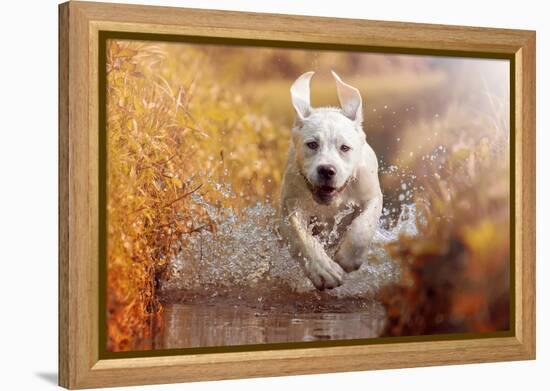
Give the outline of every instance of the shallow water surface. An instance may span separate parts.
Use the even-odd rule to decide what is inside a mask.
[[[217,303],[201,304],[188,304],[178,303],[165,305],[163,331],[157,338],[157,349],[222,346],[327,340],[358,339],[378,337],[383,330],[385,318],[384,308],[375,302],[360,307],[347,305],[343,308],[331,308],[322,312],[306,310],[292,310],[287,306],[273,306],[256,308],[246,305],[233,303],[220,299]]]
[[[328,340],[376,338],[383,333],[386,317],[384,308],[375,298],[380,288],[399,279],[399,264],[387,254],[384,246],[403,232],[416,233],[414,206],[404,207],[398,221],[386,229],[381,226],[374,235],[368,258],[358,271],[346,274],[340,287],[322,292],[317,291],[296,261],[290,255],[287,248],[281,245],[275,229],[275,210],[268,205],[258,204],[247,208],[239,217],[230,211],[216,209],[198,198],[217,223],[216,232],[200,232],[190,237],[179,256],[171,260],[171,279],[162,282],[161,297],[164,310],[161,332],[155,337],[155,349],[185,348]]]

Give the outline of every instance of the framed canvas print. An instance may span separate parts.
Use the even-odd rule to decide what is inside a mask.
[[[60,336],[59,355],[60,385],[69,388],[82,388],[527,359],[535,359],[535,32],[527,31],[79,2],[59,5],[60,265]]]

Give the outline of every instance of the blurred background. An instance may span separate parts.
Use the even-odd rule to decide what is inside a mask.
[[[402,234],[384,245],[401,270],[398,281],[382,287],[375,296],[386,311],[386,323],[379,335],[418,335],[455,332],[489,332],[509,329],[510,193],[509,62],[502,60],[308,50],[109,40],[107,47],[108,251],[108,349],[114,351],[152,348],[154,336],[165,327],[160,286],[173,277],[170,265],[196,233],[217,231],[219,224],[209,208],[229,209],[237,216],[246,208],[258,202],[276,207],[294,113],[288,96],[291,83],[304,72],[316,71],[311,88],[312,106],[338,105],[331,68],[345,81],[359,89],[363,97],[366,139],[377,153],[385,208],[381,224],[389,230],[398,222],[404,207],[414,206],[417,235]]]

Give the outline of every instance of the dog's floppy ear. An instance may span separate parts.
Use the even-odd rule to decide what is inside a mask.
[[[292,103],[296,111],[298,121],[302,121],[311,113],[310,98],[310,86],[309,86],[311,78],[315,72],[311,71],[303,74],[299,77],[296,80],[290,88]]]
[[[343,82],[339,76],[334,72],[335,71],[330,70],[332,74],[335,79],[337,88],[337,93],[343,113],[349,118],[354,121],[360,123],[363,121],[362,104],[362,99],[360,93],[358,89],[347,84]]]

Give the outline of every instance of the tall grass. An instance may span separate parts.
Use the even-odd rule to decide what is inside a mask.
[[[380,297],[387,309],[388,317],[385,335],[395,336],[458,332],[490,332],[508,330],[510,326],[510,211],[509,181],[510,177],[508,127],[506,120],[507,110],[505,102],[500,105],[475,116],[457,105],[451,105],[443,118],[429,125],[420,122],[412,132],[426,136],[438,131],[445,133],[445,154],[431,155],[431,159],[410,158],[406,163],[420,177],[419,181],[422,191],[415,194],[419,234],[413,237],[402,235],[398,240],[388,245],[388,252],[402,263],[403,276],[400,283],[381,290]]]
[[[113,351],[151,348],[156,330],[160,325],[162,307],[156,293],[159,281],[168,276],[167,269],[169,259],[178,253],[185,242],[185,236],[198,231],[215,229],[205,210],[190,202],[191,194],[200,194],[208,201],[238,210],[241,206],[275,193],[281,180],[286,140],[279,138],[269,119],[259,114],[238,96],[224,89],[212,79],[201,53],[189,50],[182,57],[175,47],[173,52],[160,46],[110,41],[108,48],[108,106],[107,110],[108,154],[108,261],[108,349]],[[239,196],[226,199],[217,196],[219,183],[231,183],[238,191]],[[256,163],[252,165],[243,165],[248,159]]]

